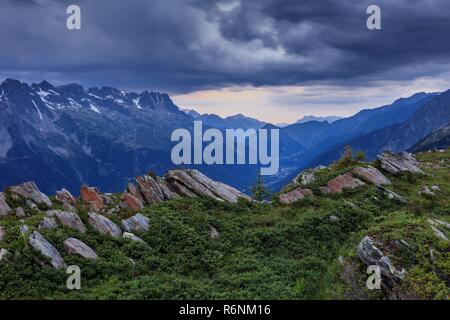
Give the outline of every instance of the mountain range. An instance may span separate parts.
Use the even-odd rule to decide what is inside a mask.
[[[450,123],[450,91],[442,93],[419,93],[379,108],[363,110],[351,117],[337,120],[321,119],[292,124],[282,128],[240,114],[224,118],[211,114],[202,114],[177,107],[167,94],[155,92],[127,92],[110,87],[92,88],[87,89],[76,83],[56,87],[46,81],[30,85],[14,79],[7,79],[0,84],[0,188],[31,180],[37,181],[44,192],[52,193],[64,187],[75,193],[81,184],[90,184],[98,186],[105,192],[123,191],[130,178],[152,171],[160,175],[174,167],[169,156],[174,143],[170,141],[171,132],[178,127],[192,130],[194,120],[201,120],[204,127],[213,127],[222,130],[233,128],[249,129],[276,128],[280,129],[280,170],[277,175],[265,178],[267,184],[275,191],[304,168],[332,162],[339,157],[344,145],[349,144],[356,150],[364,150],[370,159],[383,149],[398,151],[409,149],[446,124]],[[214,179],[227,183],[245,192],[249,191],[257,176],[258,166],[254,165],[208,166],[192,165]]]

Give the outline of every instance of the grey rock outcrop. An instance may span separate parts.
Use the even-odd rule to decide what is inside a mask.
[[[19,207],[15,209],[16,215],[19,218],[25,218],[26,216],[26,215],[22,207]]]
[[[158,177],[157,176],[157,181],[163,193],[165,199],[168,200],[180,198],[180,194],[179,196],[174,190],[172,190],[170,186],[164,178]]]
[[[0,192],[0,218],[8,215],[11,211],[11,209],[7,203],[5,197],[4,193]]]
[[[54,268],[58,269],[67,267],[62,257],[56,248],[49,242],[38,232],[34,231],[30,236],[29,241],[30,246],[32,247],[41,254],[49,259],[50,263]]]
[[[164,200],[164,196],[162,191],[159,185],[155,179],[151,176],[149,175],[145,175],[136,178],[136,181],[139,187],[139,189],[145,201],[149,204],[158,203],[163,201]]]
[[[313,192],[309,189],[308,189],[297,188],[287,193],[279,195],[279,201],[283,204],[290,204],[308,197],[312,197],[313,196]]]
[[[8,250],[1,248],[0,251],[0,262],[4,261],[10,254]]]
[[[94,260],[98,258],[98,257],[94,250],[87,245],[81,241],[75,238],[69,238],[64,241],[64,245],[66,249],[70,254],[79,256],[83,258],[88,259]]]
[[[383,278],[382,285],[385,289],[390,290],[400,282],[404,277],[407,272],[403,269],[398,271],[391,261],[390,258],[381,251],[381,247],[375,240],[368,236],[365,236],[359,244],[357,249],[357,253],[360,259],[368,266],[372,265],[376,265],[380,267],[381,274]]]
[[[436,219],[428,219],[429,224],[430,222],[431,228],[432,230],[436,237],[437,237],[442,240],[447,241],[449,240],[443,231],[440,230],[439,227],[444,227],[450,230],[450,224],[440,220]]]
[[[67,190],[63,188],[62,190],[56,191],[56,199],[59,203],[63,204],[67,203],[71,205],[75,205],[76,201],[72,194]]]
[[[132,241],[140,242],[145,243],[142,239],[132,233],[128,232],[124,232],[122,237],[125,239],[128,239]]]
[[[90,225],[98,232],[101,234],[115,238],[120,238],[122,234],[122,232],[120,228],[113,222],[109,219],[101,215],[97,214],[93,212],[91,212],[90,211],[88,220]]]
[[[339,193],[343,192],[344,189],[352,189],[365,185],[365,183],[352,175],[352,173],[348,172],[348,173],[341,175],[338,176],[328,182],[327,185],[328,189],[333,193]]]
[[[376,185],[387,185],[391,184],[390,180],[383,175],[379,170],[371,166],[367,166],[369,167],[355,167],[352,171],[353,174],[362,180],[368,183],[369,183]]]
[[[212,239],[216,239],[220,237],[220,234],[217,229],[212,226],[210,226],[210,236]]]
[[[26,225],[20,225],[19,228],[20,233],[23,235],[24,235],[28,234],[29,230],[29,227]]]
[[[406,172],[416,173],[425,174],[418,166],[418,162],[413,155],[407,152],[402,152],[399,154],[394,153],[390,151],[387,151],[378,156],[378,160],[380,161],[382,169],[392,174],[397,175]]]
[[[198,182],[210,190],[213,194],[221,199],[231,203],[236,203],[240,197],[247,200],[247,201],[251,201],[251,198],[234,188],[230,186],[217,181],[212,180],[203,174],[199,171],[194,169],[195,170],[186,170],[186,173]]]
[[[143,232],[148,231],[149,227],[149,219],[141,214],[139,213],[127,219],[123,220],[121,224],[123,229],[126,231],[131,233],[136,232]]]
[[[61,225],[71,228],[78,231],[82,233],[86,233],[86,228],[82,221],[81,220],[78,215],[72,212],[56,210],[46,212],[48,216],[55,216]]]
[[[50,216],[47,216],[43,218],[43,219],[40,223],[38,228],[43,229],[56,229],[58,226],[58,224],[55,218]]]
[[[204,185],[195,179],[188,172],[191,170],[169,170],[166,175],[166,179],[174,180],[181,184],[185,186],[191,191],[200,196],[214,199],[219,201],[223,200],[217,196],[209,189]]]
[[[33,201],[34,203],[41,204],[51,207],[53,202],[49,199],[46,195],[40,191],[34,182],[25,182],[25,183],[7,188],[7,192],[13,196],[11,197],[27,199]]]
[[[126,193],[128,193],[134,196],[135,198],[139,199],[141,203],[144,203],[145,201],[142,195],[138,189],[135,184],[131,183],[128,183],[126,191]]]
[[[390,190],[381,186],[377,186],[377,190],[379,191],[390,199],[395,200],[397,201],[405,204],[409,201],[405,198]]]

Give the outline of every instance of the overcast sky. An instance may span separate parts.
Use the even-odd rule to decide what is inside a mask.
[[[322,115],[350,115],[363,108],[376,107],[419,91],[440,91],[450,88],[450,0],[243,0],[225,1],[201,0],[2,0],[0,6],[0,79],[12,77],[31,82],[47,80],[55,84],[78,82],[86,86],[113,86],[128,90],[156,90],[170,93],[179,106],[222,115],[241,113],[274,122],[291,122],[305,114]],[[66,6],[77,3],[81,8],[82,30],[70,31],[66,28]],[[378,4],[382,11],[382,30],[367,30],[366,25],[368,4]]]

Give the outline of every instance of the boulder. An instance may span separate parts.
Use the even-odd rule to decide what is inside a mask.
[[[450,229],[450,225],[448,223],[435,219],[428,219],[428,222],[431,224],[431,228],[436,237],[437,237],[442,240],[448,241],[449,240],[445,234],[445,233],[438,229],[438,227],[443,226]]]
[[[128,239],[132,241],[141,242],[145,243],[144,242],[143,240],[132,233],[126,232],[124,232],[122,236],[124,239]]]
[[[149,204],[158,203],[163,201],[164,200],[164,196],[162,191],[159,185],[154,178],[149,175],[143,175],[145,176],[138,177],[137,176],[136,181],[143,196],[145,201]]]
[[[316,180],[315,172],[318,171],[315,169],[308,169],[303,171],[294,178],[294,182],[298,183],[304,186],[308,185]]]
[[[10,255],[9,251],[5,249],[1,248],[0,251],[0,262],[1,262],[6,259],[8,255]]]
[[[15,209],[16,215],[19,218],[25,218],[26,216],[26,215],[22,207],[19,207]]]
[[[323,187],[319,187],[319,191],[320,193],[325,195],[328,194],[332,193],[332,191],[329,187],[325,186],[321,186]]]
[[[182,185],[186,186],[189,190],[200,196],[211,198],[220,201],[223,200],[217,196],[209,189],[204,185],[198,181],[193,176],[189,174],[189,170],[169,170],[166,175],[166,179],[176,181]]]
[[[24,235],[28,234],[29,230],[29,227],[26,225],[20,225],[19,228],[20,233],[23,235]]]
[[[86,259],[96,260],[98,257],[94,250],[92,249],[87,245],[81,241],[75,238],[69,238],[64,241],[64,245],[66,249],[69,254],[76,255]]]
[[[382,169],[392,174],[397,175],[406,172],[425,174],[418,166],[418,162],[411,153],[404,152],[397,154],[390,151],[387,151],[378,156],[378,160],[380,161]]]
[[[1,225],[0,228],[0,241],[3,241],[5,238],[6,234],[5,230]]]
[[[369,167],[355,167],[352,172],[355,176],[368,183],[370,183],[376,185],[387,185],[391,184],[390,180],[383,175],[379,170],[371,166],[367,166]]]
[[[115,238],[120,238],[122,234],[122,232],[120,228],[113,222],[109,219],[101,215],[97,214],[93,212],[91,212],[90,211],[88,220],[93,229],[94,229],[101,234]]]
[[[136,197],[129,193],[124,193],[121,198],[123,207],[129,209],[136,211],[137,211],[141,210],[144,206],[142,202]]]
[[[86,228],[82,221],[81,220],[78,215],[72,212],[56,210],[52,210],[54,211],[49,211],[47,214],[50,216],[54,215],[61,224],[62,225],[71,228],[80,232],[84,234],[86,232]]]
[[[331,222],[335,222],[339,221],[339,218],[338,217],[334,215],[331,215],[330,214],[329,219]]]
[[[437,227],[441,226],[446,228],[450,230],[450,223],[448,223],[444,221],[437,219],[429,219],[430,224],[431,224]]]
[[[46,195],[40,191],[34,182],[25,182],[23,184],[7,188],[7,192],[11,194],[13,197],[27,199],[32,201],[38,204],[45,205],[48,207],[52,207],[52,202]]]
[[[76,201],[72,194],[67,190],[63,188],[62,190],[56,191],[56,200],[62,204],[66,204],[67,203],[71,205],[75,205]]]
[[[29,242],[30,246],[32,247],[41,254],[49,259],[52,266],[57,269],[63,268],[67,267],[63,259],[60,254],[54,246],[44,238],[41,234],[35,231],[30,235]]]
[[[175,189],[178,194],[191,198],[194,198],[198,196],[183,185],[177,181],[176,180],[172,180],[171,182],[170,180],[170,185]]]
[[[83,185],[80,190],[80,194],[82,201],[90,205],[90,210],[97,212],[101,211],[105,206],[104,199],[99,193],[97,189],[95,187],[91,187],[84,185]]]
[[[128,232],[141,232],[148,231],[149,227],[149,219],[141,214],[139,213],[127,219],[121,221],[122,228]]]
[[[43,229],[56,229],[58,226],[56,219],[53,217],[46,216],[48,217],[44,217],[42,221],[40,223],[38,228]]]
[[[390,258],[381,251],[381,245],[376,242],[375,240],[366,235],[358,245],[357,253],[360,259],[368,266],[372,265],[376,265],[380,267],[381,274],[383,278],[381,283],[383,287],[387,290],[391,289],[399,283],[404,277],[407,272],[403,269],[398,271],[391,261]]]
[[[7,203],[5,197],[4,193],[0,192],[0,217],[3,217],[8,215],[11,211],[11,209]]]
[[[142,195],[138,189],[135,184],[131,183],[128,183],[126,191],[126,193],[128,193],[132,195],[136,198],[140,200],[143,204],[145,201]]]
[[[32,201],[29,199],[27,199],[26,202],[26,206],[31,209],[34,210],[39,210],[37,205]]]
[[[235,203],[241,198],[251,201],[252,199],[248,196],[244,194],[236,189],[230,186],[220,182],[212,180],[199,171],[194,169],[195,170],[185,170],[186,173],[198,182],[204,186],[208,189],[216,196],[223,200],[228,202]]]
[[[340,175],[331,180],[327,183],[327,187],[331,190],[332,193],[340,193],[345,189],[352,189],[356,188],[365,184],[365,183],[352,175],[353,174],[349,172],[343,175]]]
[[[167,183],[165,179],[158,177],[157,178],[157,182],[159,185],[163,193],[165,199],[168,200],[180,198],[180,194],[179,196],[175,191],[171,189],[170,185]]]
[[[423,195],[427,197],[435,197],[436,195],[436,193],[432,192],[428,186],[424,186],[418,193],[418,195]]]
[[[220,236],[220,234],[217,229],[212,226],[210,226],[210,237],[213,239],[219,238]]]
[[[409,201],[405,198],[390,190],[379,185],[377,187],[378,190],[390,199],[395,200],[397,201],[405,204]]]
[[[307,189],[297,188],[287,193],[279,195],[279,199],[282,204],[290,204],[303,199],[307,197],[311,197],[313,196],[313,192],[309,189]]]

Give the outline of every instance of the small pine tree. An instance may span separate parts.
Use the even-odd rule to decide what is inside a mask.
[[[366,157],[365,153],[361,150],[359,151],[358,151],[355,157],[356,160],[359,161],[363,161],[367,158]]]
[[[258,173],[257,179],[255,184],[251,189],[252,195],[255,200],[260,201],[264,200],[266,198],[270,195],[270,193],[266,188],[262,177],[260,173]]]
[[[353,156],[352,149],[350,145],[346,145],[344,148],[343,158],[348,161],[350,162],[352,160]]]

